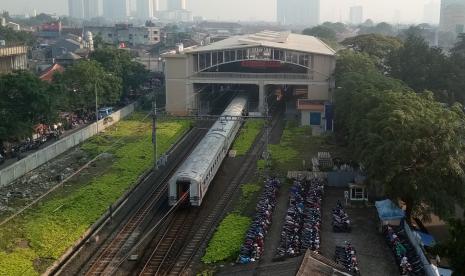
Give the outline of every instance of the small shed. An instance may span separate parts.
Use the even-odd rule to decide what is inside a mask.
[[[401,221],[404,219],[405,215],[404,211],[401,209],[389,199],[385,199],[387,200],[380,201],[376,201],[375,204],[381,224],[380,222],[380,230],[382,230],[382,226],[387,224],[394,225],[400,225]]]

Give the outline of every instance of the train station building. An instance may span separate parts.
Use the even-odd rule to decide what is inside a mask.
[[[230,91],[244,90],[250,94],[251,110],[263,112],[267,103],[267,98],[272,97],[284,91],[299,95],[305,102],[296,105],[307,118],[302,118],[302,124],[318,124],[325,129],[325,106],[332,101],[332,95],[334,87],[333,75],[336,61],[335,51],[315,37],[283,32],[264,31],[259,33],[232,37],[213,43],[186,49],[181,48],[175,53],[164,55],[166,66],[166,109],[168,113],[178,115],[197,114],[203,112],[215,93],[226,90],[230,87],[235,87]]]

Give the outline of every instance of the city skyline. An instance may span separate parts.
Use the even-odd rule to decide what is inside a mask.
[[[363,6],[364,16],[365,20],[369,18],[377,22],[385,21],[395,23],[419,23],[424,22],[425,12],[425,7],[431,0],[411,0],[407,3],[403,0],[393,0],[389,2],[381,0],[326,0],[321,2],[320,18],[320,22],[329,21],[339,21],[348,22],[350,17],[350,7],[355,6]],[[274,0],[271,4],[269,0],[238,0],[234,1],[218,0],[191,0],[187,2],[187,9],[192,11],[194,15],[199,16],[212,20],[243,21],[253,20],[254,21],[277,21],[277,4]],[[34,9],[39,12],[55,13],[59,15],[68,15],[68,10],[67,1],[59,0],[41,0],[40,3],[31,3],[31,0],[17,0],[14,2],[7,0],[0,0],[0,6],[13,14],[31,14]],[[433,0],[430,9],[435,7],[437,15],[440,7],[439,0]],[[160,11],[167,8],[166,0],[160,0]],[[435,16],[430,23],[439,23],[439,16]],[[135,0],[133,0],[133,7],[135,7]]]

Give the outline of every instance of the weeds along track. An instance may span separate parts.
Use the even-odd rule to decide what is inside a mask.
[[[226,190],[221,194],[209,213],[202,217],[198,217],[200,208],[190,208],[180,209],[173,213],[173,217],[167,220],[168,226],[155,246],[152,246],[150,256],[139,271],[139,276],[156,275],[189,275],[192,271],[192,261],[198,258],[202,248],[214,231],[216,226],[225,214],[232,200],[233,196],[239,188],[241,183],[250,175],[254,173],[254,165],[265,148],[266,138],[266,132],[262,131],[261,135],[258,137],[252,146],[252,151],[247,156],[240,168],[227,186]],[[271,126],[271,131],[273,131],[279,120],[279,114],[274,117]]]
[[[143,229],[142,225],[153,218],[160,219],[164,214],[164,209],[160,208],[156,211],[154,216],[151,215],[155,207],[161,205],[167,197],[168,182],[172,174],[202,138],[207,131],[204,129],[193,129],[189,139],[184,144],[187,148],[180,154],[176,156],[172,156],[173,164],[165,169],[164,175],[157,182],[157,184],[153,185],[153,189],[142,199],[139,199],[143,202],[137,210],[130,215],[128,219],[117,229],[117,234],[109,238],[98,251],[95,258],[88,263],[88,268],[84,275],[110,275],[118,265],[125,254],[135,244]]]

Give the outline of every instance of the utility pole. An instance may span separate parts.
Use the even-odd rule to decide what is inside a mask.
[[[268,101],[266,95],[265,96],[265,101],[264,105],[265,109],[265,132],[266,130],[265,139],[265,171],[266,177],[269,177],[269,168],[270,164],[269,155],[269,136],[270,132],[269,127],[270,123],[269,118],[269,110]]]
[[[97,87],[97,83],[96,81],[94,85],[95,97],[95,107],[96,123],[96,131],[98,135],[99,130],[98,129],[98,120],[99,122],[98,113],[98,94]]]
[[[155,87],[153,87],[153,89],[154,93],[153,108],[153,114],[152,119],[153,117],[152,126],[152,141],[153,145],[154,165],[154,170],[157,170],[158,168],[157,155],[157,139],[156,135],[157,125],[157,109],[156,96],[157,98]],[[151,85],[153,86],[153,82],[151,80]]]

